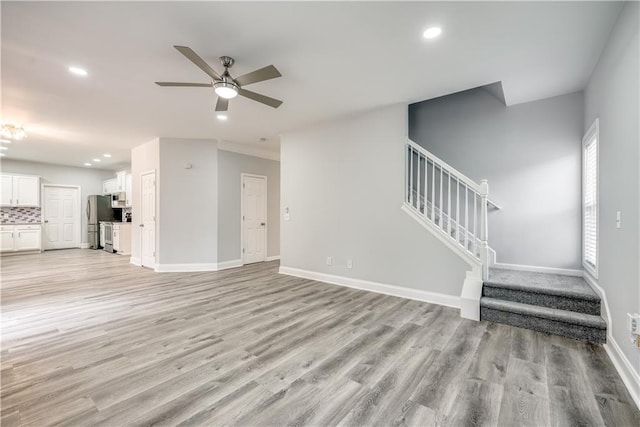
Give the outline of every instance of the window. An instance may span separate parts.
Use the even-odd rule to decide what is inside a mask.
[[[583,207],[583,264],[586,270],[596,278],[598,273],[598,222],[599,218],[598,187],[598,152],[599,130],[599,120],[596,119],[583,138],[583,199],[582,203]]]

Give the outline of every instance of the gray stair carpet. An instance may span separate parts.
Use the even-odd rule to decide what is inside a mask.
[[[535,273],[491,268],[488,280],[484,282],[481,304],[481,320],[497,322],[595,343],[606,343],[606,323],[600,315],[600,298],[595,292],[582,278],[555,274]]]

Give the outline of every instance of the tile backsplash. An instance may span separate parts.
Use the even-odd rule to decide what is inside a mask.
[[[41,223],[41,207],[2,207],[0,210],[0,223],[4,224]]]

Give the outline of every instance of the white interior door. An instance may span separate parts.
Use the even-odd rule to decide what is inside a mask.
[[[243,263],[246,264],[265,261],[267,244],[266,235],[266,217],[267,196],[266,177],[250,175],[242,175],[242,187],[243,243]]]
[[[156,218],[156,197],[155,172],[141,173],[141,220],[140,224],[141,240],[141,265],[151,267],[155,267],[156,261],[155,256],[156,244],[155,242],[156,226],[155,222]]]
[[[81,214],[79,204],[79,188],[75,187],[51,186],[46,185],[44,189],[44,239],[43,246],[44,250],[73,248],[80,247],[80,228]]]

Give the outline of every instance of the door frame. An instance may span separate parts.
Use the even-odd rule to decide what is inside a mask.
[[[76,197],[78,213],[78,221],[76,225],[76,238],[74,242],[75,247],[82,248],[82,240],[81,236],[83,212],[81,204],[82,196],[81,185],[71,185],[53,184],[43,183],[41,186],[41,245],[42,251],[45,251],[45,242],[46,232],[45,228],[46,206],[45,199],[46,201],[46,196],[45,191],[47,187],[64,188],[77,189],[77,197]]]
[[[268,238],[268,228],[269,224],[267,211],[268,205],[268,180],[267,176],[248,173],[241,173],[240,187],[241,205],[240,219],[241,223],[241,228],[240,255],[241,265],[245,265],[244,256],[244,213],[245,209],[244,204],[244,181],[245,177],[261,178],[264,179],[265,185],[264,210],[266,218],[265,219],[265,227],[264,250],[265,260],[261,262],[265,262],[267,258]]]
[[[158,264],[158,240],[159,236],[158,229],[158,189],[157,185],[158,179],[157,169],[153,169],[145,171],[139,173],[139,199],[138,199],[140,210],[140,222],[138,222],[140,266],[148,268],[155,269]],[[140,225],[143,217],[142,212],[142,207],[143,176],[147,175],[152,174],[154,175],[154,193],[155,191],[154,200],[155,204],[154,209],[155,214],[154,219],[154,246],[153,250],[154,254],[153,258],[154,260],[154,265],[145,265],[143,262],[143,252],[142,241],[143,243],[142,228]]]

